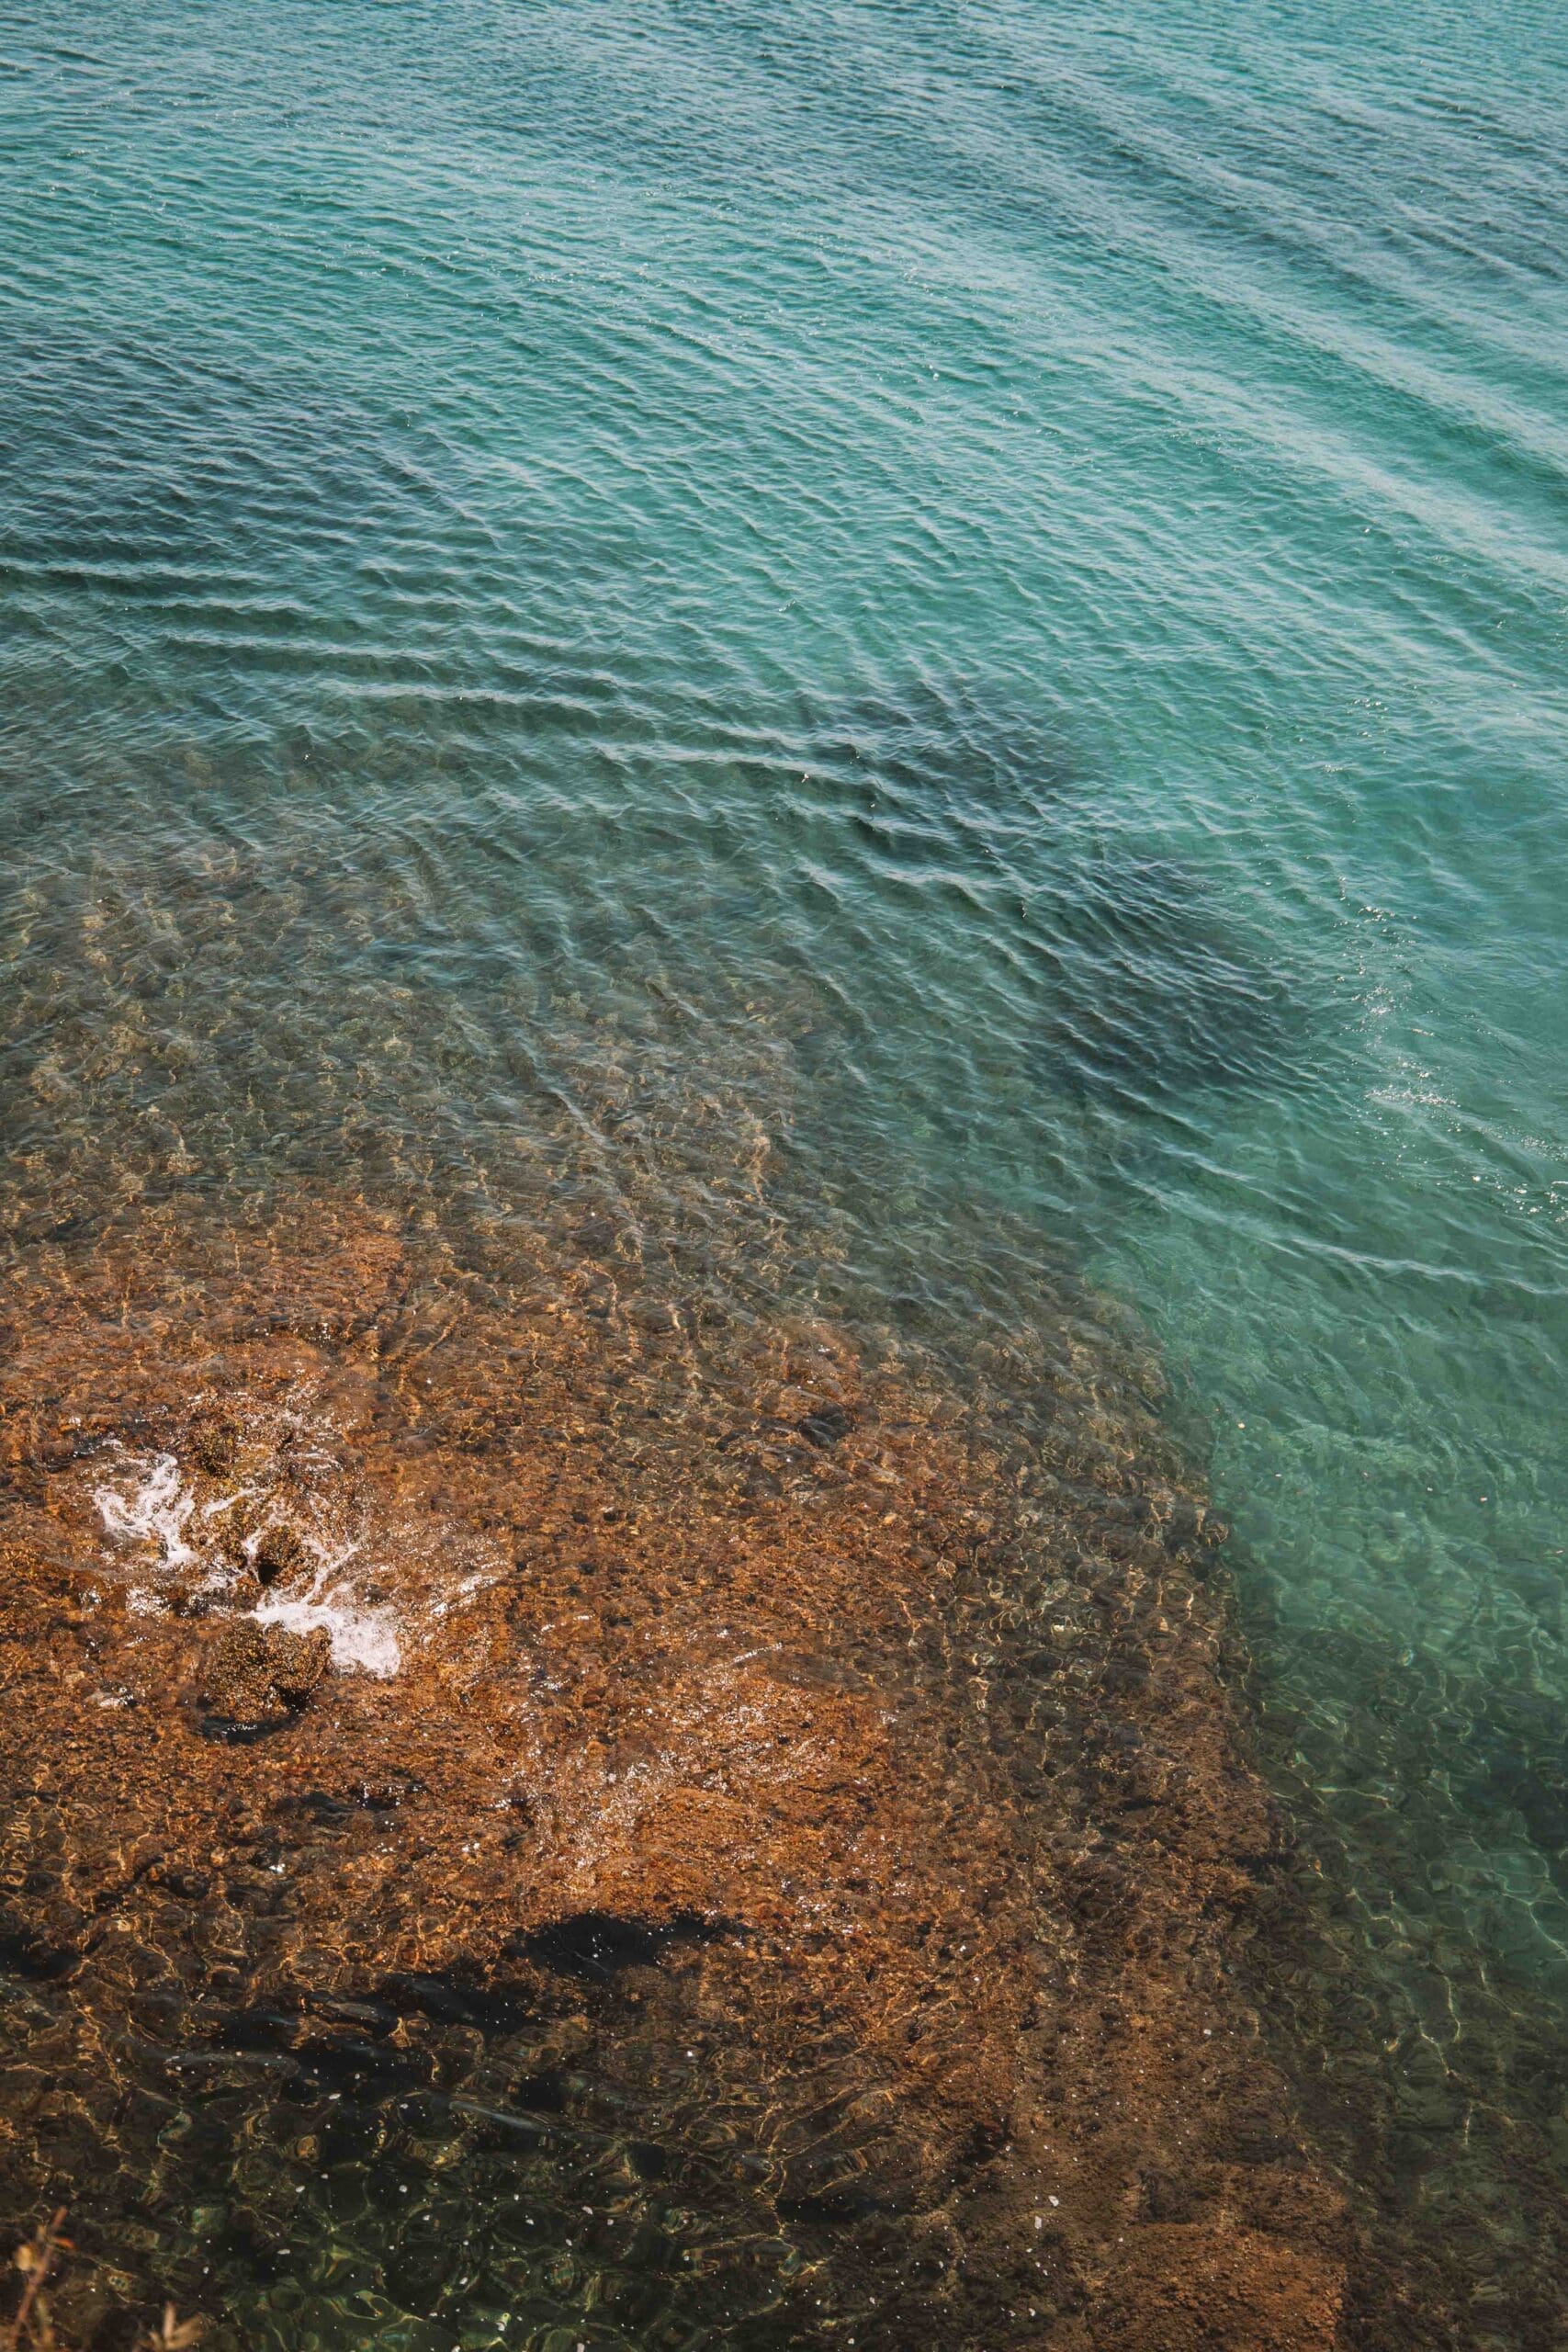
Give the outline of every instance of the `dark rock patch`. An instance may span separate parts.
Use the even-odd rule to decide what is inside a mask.
[[[672,1944],[716,1942],[738,1932],[732,1923],[708,1921],[694,1914],[680,1914],[666,1922],[653,1922],[594,1910],[573,1915],[538,1930],[519,1941],[516,1953],[553,1971],[585,1982],[605,1983],[626,1969],[657,1965]]]

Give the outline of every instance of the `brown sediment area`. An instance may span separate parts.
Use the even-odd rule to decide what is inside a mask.
[[[766,2271],[748,2343],[1053,2346],[1056,2352],[1302,2352],[1339,2343],[1348,2227],[1241,1987],[1279,1834],[1221,1675],[1227,1621],[1204,1502],[1169,1453],[1133,1343],[1066,1317],[981,1349],[964,1391],[932,1361],[815,1312],[746,1311],[648,1272],[607,1219],[467,1243],[317,1192],[228,1224],[147,1208],[122,1239],[34,1248],[11,1278],[0,1422],[4,1758],[0,1926],[38,2006],[37,2031],[8,2045],[0,2093],[0,2182],[17,2233],[107,2172],[132,2183],[169,2120],[149,2082],[242,2043],[234,2022],[264,2012],[282,2050],[379,2017],[406,2046],[443,1986],[528,2010],[561,2062],[595,2069],[644,2120],[697,2115],[737,2157],[733,2266]],[[257,1610],[294,1630],[330,1611],[341,1656],[321,1679],[232,1628]],[[77,2290],[84,2335],[138,2280],[107,2222]]]

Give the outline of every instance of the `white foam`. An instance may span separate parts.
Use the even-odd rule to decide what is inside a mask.
[[[108,1533],[120,1539],[158,1544],[162,1569],[172,1570],[193,1565],[200,1555],[185,1539],[184,1530],[194,1505],[195,1496],[183,1486],[176,1458],[168,1453],[153,1456],[139,1487],[129,1498],[108,1486],[94,1488],[94,1497]]]
[[[268,1595],[254,1611],[256,1621],[303,1633],[323,1626],[331,1634],[333,1666],[340,1671],[357,1671],[389,1679],[400,1670],[401,1657],[396,1616],[391,1611],[356,1608],[349,1598],[329,1597],[290,1600]]]
[[[194,1516],[197,1532],[243,1499],[255,1500],[260,1490],[247,1487],[197,1507],[196,1493],[184,1484],[175,1455],[127,1456],[125,1466],[138,1480],[130,1493],[107,1483],[92,1490],[107,1532],[115,1542],[155,1548],[156,1557],[149,1563],[144,1551],[132,1575],[129,1606],[141,1614],[164,1615],[168,1604],[159,1586],[177,1571],[185,1583],[193,1566],[205,1569],[196,1589],[214,1595],[231,1590],[243,1571],[214,1553],[206,1557],[186,1536]],[[305,1535],[305,1549],[314,1555],[314,1571],[307,1589],[291,1596],[266,1592],[254,1612],[256,1620],[300,1633],[324,1627],[329,1635],[335,1669],[389,1679],[400,1669],[402,1646],[397,1612],[389,1608],[360,1605],[346,1570],[360,1546],[352,1541],[329,1549],[316,1535]],[[253,1566],[265,1529],[253,1529],[241,1547]],[[470,1577],[459,1590],[464,1599],[479,1580]]]
[[[398,1673],[402,1660],[398,1617],[391,1609],[361,1606],[344,1572],[361,1546],[354,1540],[330,1551],[315,1537],[305,1536],[306,1547],[315,1554],[318,1565],[308,1590],[293,1597],[268,1591],[254,1611],[258,1623],[275,1623],[298,1633],[323,1627],[331,1637],[333,1665],[337,1670],[367,1673],[378,1679],[389,1679]]]

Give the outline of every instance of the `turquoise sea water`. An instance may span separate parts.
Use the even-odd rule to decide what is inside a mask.
[[[1271,1764],[1322,1877],[1321,1949],[1287,1996],[1322,2116],[1393,2227],[1471,2264],[1477,2345],[1526,2340],[1509,2295],[1540,2255],[1568,2165],[1568,1526],[1563,812],[1568,791],[1568,33],[1546,6],[781,5],[271,0],[263,7],[18,0],[0,34],[0,771],[7,818],[2,1078],[15,1231],[92,1219],[122,1180],[254,1189],[287,1170],[434,1181],[504,1200],[546,1095],[592,1129],[607,1190],[704,1089],[755,1136],[805,1229],[817,1202],[853,1238],[841,1283],[928,1322],[996,1313],[1063,1261],[1130,1302],[1156,1332],[1227,1515]],[[1349,2120],[1372,2073],[1378,2132]]]

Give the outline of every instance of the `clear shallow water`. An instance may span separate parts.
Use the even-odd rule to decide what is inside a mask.
[[[705,1084],[811,1250],[816,1209],[852,1237],[837,1283],[930,1325],[994,1314],[1062,1260],[1129,1298],[1162,1339],[1229,1515],[1276,1766],[1325,1864],[1339,2033],[1383,2067],[1377,2188],[1421,2241],[1473,2232],[1480,2343],[1530,2194],[1555,2196],[1568,2001],[1562,881],[1568,44],[1549,10],[1224,9],[376,7],[13,11],[1,57],[0,420],[7,885],[5,1096],[21,1233],[94,1217],[129,1184],[260,1188],[286,1170],[440,1184],[506,1210],[546,1183],[564,1116],[612,1194],[682,1136]],[[1325,2123],[1346,2111],[1339,2052],[1325,2062]]]

